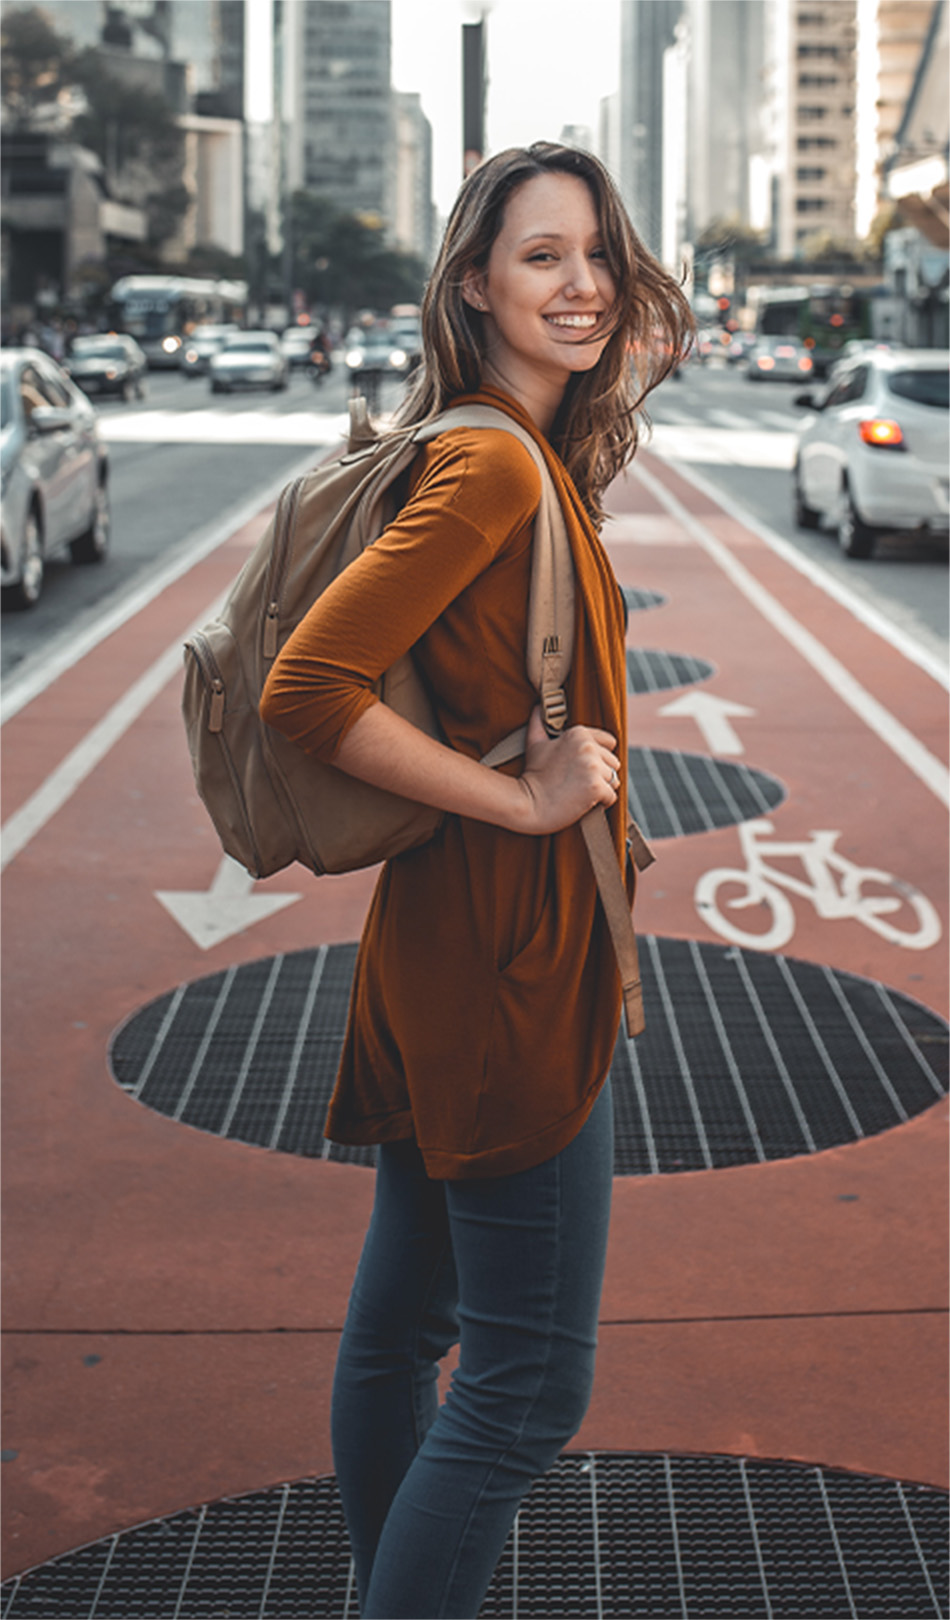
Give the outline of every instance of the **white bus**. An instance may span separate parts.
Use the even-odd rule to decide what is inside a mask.
[[[157,275],[129,275],[114,283],[110,297],[110,324],[115,330],[127,333],[135,339],[146,354],[150,367],[178,368],[183,340],[196,324],[242,323],[246,313],[248,289],[244,281]]]

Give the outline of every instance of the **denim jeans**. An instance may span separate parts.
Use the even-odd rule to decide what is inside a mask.
[[[523,1496],[579,1428],[590,1398],[612,1186],[614,1121],[608,1082],[580,1132],[560,1154],[533,1168],[513,1175],[448,1182],[428,1180],[415,1143],[386,1144],[380,1151],[374,1211],[354,1284],[337,1362],[332,1417],[334,1463],[353,1550],[363,1620],[394,1620],[476,1616]],[[459,1339],[459,1363],[443,1405],[437,1403],[438,1362]]]

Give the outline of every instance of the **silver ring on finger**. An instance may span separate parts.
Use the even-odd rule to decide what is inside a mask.
[[[611,771],[610,786],[615,789],[619,786],[619,777],[616,771]]]

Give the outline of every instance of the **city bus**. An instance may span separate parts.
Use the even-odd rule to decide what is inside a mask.
[[[747,300],[755,315],[753,330],[756,335],[794,337],[804,344],[812,356],[815,377],[824,377],[849,340],[866,340],[873,336],[871,321],[871,289],[856,288],[847,283],[826,283],[807,286],[755,286],[748,289]]]
[[[198,324],[242,323],[246,313],[248,291],[246,282],[207,278],[191,278],[168,275],[129,275],[114,283],[110,297],[109,317],[111,328],[134,337],[145,353],[150,367],[178,367],[183,339]]]

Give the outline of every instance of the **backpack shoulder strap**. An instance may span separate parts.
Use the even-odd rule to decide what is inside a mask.
[[[426,442],[455,427],[493,428],[507,432],[527,449],[541,475],[542,494],[535,522],[525,667],[530,681],[538,693],[546,727],[551,734],[561,731],[567,722],[567,704],[564,689],[574,650],[575,592],[573,558],[561,504],[542,451],[529,433],[505,413],[490,406],[457,406],[421,426],[414,436],[417,442]],[[495,766],[524,752],[523,729],[502,740],[484,762]]]

